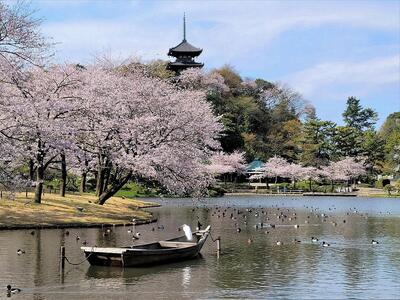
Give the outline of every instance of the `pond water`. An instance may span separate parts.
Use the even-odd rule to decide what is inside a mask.
[[[211,224],[213,237],[221,236],[222,254],[217,258],[215,244],[209,239],[203,248],[201,258],[193,260],[153,267],[124,269],[112,267],[91,267],[86,261],[77,267],[67,264],[64,273],[59,272],[59,248],[65,244],[67,257],[74,263],[82,261],[84,257],[80,249],[84,240],[88,245],[109,246],[132,245],[132,239],[127,227],[115,227],[109,236],[104,237],[102,228],[92,229],[33,230],[0,231],[0,299],[6,298],[6,284],[21,288],[23,292],[10,296],[14,299],[187,299],[244,298],[305,299],[377,299],[398,298],[400,289],[400,199],[369,198],[298,197],[261,196],[227,197],[194,201],[189,199],[149,199],[164,205],[152,210],[159,222],[135,227],[142,235],[134,244],[144,243],[173,237],[182,234],[176,229],[184,223],[196,228],[198,219],[204,225]],[[17,255],[17,249],[25,249],[25,254]],[[331,247],[322,247],[322,241],[329,243]],[[319,238],[318,242],[310,241],[313,236]],[[370,244],[373,239],[380,242],[376,245]],[[263,229],[255,224],[265,223]],[[275,224],[275,229],[268,225]],[[284,243],[278,246],[277,241]]]

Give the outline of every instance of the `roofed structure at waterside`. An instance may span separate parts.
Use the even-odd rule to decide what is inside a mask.
[[[174,47],[169,49],[168,55],[176,58],[175,62],[169,62],[167,68],[174,71],[178,73],[188,68],[202,68],[205,64],[194,61],[194,58],[198,56],[202,53],[202,49],[194,46],[187,42],[186,37],[186,22],[184,14],[183,25],[183,39],[181,43]]]

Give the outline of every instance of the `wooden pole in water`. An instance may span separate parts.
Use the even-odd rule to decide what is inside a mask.
[[[216,240],[217,244],[217,255],[219,258],[219,256],[221,252],[221,238],[219,235],[219,238],[218,236]]]
[[[65,267],[65,246],[61,246],[60,251],[60,256],[61,262],[60,260],[61,270],[63,271]]]

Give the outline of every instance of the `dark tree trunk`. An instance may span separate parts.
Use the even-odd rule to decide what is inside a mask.
[[[129,174],[120,180],[112,183],[109,189],[107,189],[101,194],[100,194],[96,203],[100,205],[102,205],[110,198],[114,195],[130,180],[132,176],[132,172],[129,173]]]
[[[80,193],[85,193],[86,191],[86,182],[87,172],[82,172],[80,187]]]
[[[30,159],[29,162],[29,179],[32,181],[34,181],[35,174],[35,170],[34,163],[32,159]]]
[[[312,179],[309,179],[309,187],[311,193],[312,191]]]
[[[96,189],[96,196],[100,196],[103,192],[104,182],[104,173],[105,173],[101,165],[99,165],[98,168],[97,176]]]
[[[61,154],[61,173],[60,190],[60,195],[61,197],[65,197],[67,180],[67,174],[66,159],[65,154]]]
[[[40,204],[41,202],[42,195],[43,191],[44,171],[44,168],[42,164],[37,167],[36,175],[36,179],[37,183],[35,190],[35,195],[34,202]]]
[[[102,191],[108,190],[107,189],[110,177],[111,169],[111,168],[109,165],[104,172],[103,186]]]
[[[331,180],[331,192],[334,192],[334,182],[335,181]]]

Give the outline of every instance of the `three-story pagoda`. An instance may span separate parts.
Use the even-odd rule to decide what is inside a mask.
[[[178,74],[183,70],[190,68],[202,68],[205,64],[194,61],[194,58],[198,56],[202,53],[202,49],[196,47],[187,42],[186,37],[186,23],[185,16],[184,14],[183,25],[183,41],[175,47],[169,49],[168,55],[176,58],[175,62],[169,62],[167,68],[168,69],[174,71]]]

